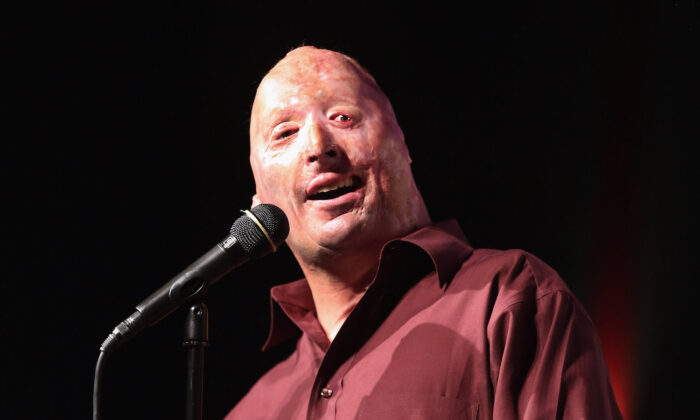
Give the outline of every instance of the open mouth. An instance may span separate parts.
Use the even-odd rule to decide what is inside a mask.
[[[308,196],[308,200],[330,200],[351,192],[355,191],[362,186],[360,178],[356,176],[352,176],[350,177],[327,186],[321,188],[314,193]]]

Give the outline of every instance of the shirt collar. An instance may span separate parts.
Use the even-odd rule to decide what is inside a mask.
[[[470,256],[473,251],[455,219],[451,219],[446,221],[424,227],[402,238],[395,241],[411,243],[419,247],[429,256],[438,275],[440,287],[444,287],[449,284],[451,280],[464,261]]]
[[[440,288],[446,288],[455,274],[462,264],[471,254],[473,250],[461,230],[456,220],[452,219],[446,221],[427,226],[417,230],[403,237],[387,242],[382,249],[380,256],[380,264],[394,252],[401,253],[401,247],[395,246],[400,243],[406,243],[415,245],[429,257],[438,276],[438,280]],[[315,308],[311,291],[305,278],[294,282],[276,286],[271,289],[271,323],[269,335],[263,347],[263,351],[273,347],[294,336],[298,335],[300,330],[304,331],[313,336],[324,334],[316,319]]]

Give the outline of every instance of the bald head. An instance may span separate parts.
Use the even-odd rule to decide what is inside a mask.
[[[306,73],[312,73],[320,75],[329,74],[336,71],[345,71],[352,73],[361,78],[367,83],[378,88],[374,79],[357,61],[348,56],[331,50],[321,49],[311,46],[304,46],[292,50],[269,71],[267,75],[273,75],[281,71],[292,69]]]
[[[293,83],[298,86],[307,86],[330,78],[343,79],[358,90],[372,97],[382,106],[383,110],[394,122],[398,126],[391,103],[370,73],[351,57],[331,50],[321,49],[311,46],[302,46],[291,51],[270,70],[265,76],[258,87],[252,109],[250,129],[251,138],[259,132],[260,117],[264,111],[261,107],[261,98],[268,92],[278,90],[281,83]]]

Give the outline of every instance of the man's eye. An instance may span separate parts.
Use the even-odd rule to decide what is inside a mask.
[[[352,122],[352,117],[346,114],[338,113],[334,113],[336,114],[331,115],[331,120],[342,123],[348,123]]]
[[[277,129],[273,135],[274,140],[275,139],[283,139],[291,136],[297,133],[299,129],[296,127],[290,127],[284,129],[278,130]]]

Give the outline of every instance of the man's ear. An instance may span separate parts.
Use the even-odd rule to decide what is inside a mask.
[[[258,197],[257,194],[254,194],[252,198],[251,209],[255,207],[260,204],[261,204],[261,202]]]

